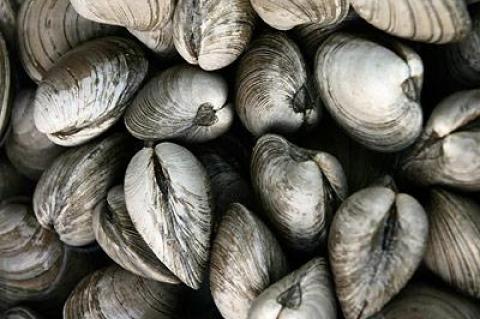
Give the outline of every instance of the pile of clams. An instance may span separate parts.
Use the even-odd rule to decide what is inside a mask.
[[[480,319],[480,0],[0,0],[0,318],[13,319],[277,319]]]

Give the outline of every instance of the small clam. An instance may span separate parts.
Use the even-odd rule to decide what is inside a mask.
[[[8,157],[17,170],[31,179],[37,180],[45,169],[49,167],[56,158],[64,149],[50,141],[45,134],[38,131],[34,123],[34,112],[33,103],[35,95],[35,91],[31,89],[20,92],[14,102],[12,113],[12,128],[6,143],[5,149]]]
[[[390,47],[386,47],[376,42],[360,37],[343,33],[336,33],[327,39],[318,50],[315,61],[316,80],[325,105],[334,119],[342,126],[353,139],[374,150],[385,152],[392,152],[401,150],[412,144],[421,132],[423,116],[419,102],[423,79],[423,65],[419,56],[412,50],[397,42],[390,43]]]
[[[112,266],[98,271],[83,279],[73,291],[64,306],[63,319],[117,319],[121,318],[130,319],[161,319],[180,318],[179,314],[182,304],[182,293],[183,289],[181,286],[162,283],[136,276],[116,266]]]
[[[79,145],[96,137],[112,126],[121,116],[124,110],[139,87],[147,73],[148,63],[140,47],[134,41],[115,37],[108,37],[88,42],[70,51],[61,58],[47,73],[40,84],[37,91],[34,104],[35,109],[34,117],[36,126],[40,132],[47,134],[48,138],[57,144],[67,146]]]
[[[33,200],[35,213],[40,224],[45,228],[54,229],[62,241],[73,246],[80,246],[92,243],[95,239],[92,226],[92,214],[96,205],[106,197],[109,189],[116,183],[118,176],[123,173],[130,154],[129,150],[131,146],[128,138],[119,133],[110,136],[102,140],[90,143],[78,148],[71,149],[59,156],[43,174],[36,187]]]
[[[443,185],[470,191],[476,191],[480,190],[480,90],[457,92],[443,100],[434,110],[420,138],[411,151],[406,154],[401,167],[403,173],[411,182],[423,185]]]
[[[28,183],[26,179],[22,176],[4,156],[0,152],[0,202],[11,197],[15,197],[21,195],[25,195],[28,190]]]
[[[211,255],[210,284],[212,294],[216,305],[225,319],[247,319],[249,310],[254,300],[263,290],[286,274],[288,270],[286,259],[280,246],[269,230],[261,221],[242,205],[234,203],[225,214],[219,226],[217,234],[213,244]]]
[[[215,1],[201,0],[179,0],[175,10],[174,19],[174,38],[175,46],[182,57],[191,64],[197,64],[203,69],[209,71],[220,69],[234,62],[247,46],[252,36],[255,20],[255,16],[249,0],[219,0]]]
[[[259,296],[255,300],[249,312],[249,319],[277,319],[275,318],[290,319],[298,318],[307,319],[336,319],[337,315],[335,297],[328,267],[326,260],[322,258],[315,258],[297,270],[291,273],[274,284],[267,289]]]
[[[128,108],[125,117],[125,123],[127,128],[132,135],[140,139],[149,140],[177,139],[189,142],[204,142],[215,138],[226,132],[231,126],[233,119],[233,106],[227,102],[228,92],[227,82],[218,74],[210,73],[188,65],[182,65],[170,68],[148,82],[141,90]]]
[[[425,259],[426,266],[451,285],[473,297],[480,298],[480,205],[468,198],[445,190],[435,189],[431,191],[430,202],[428,207],[430,226],[430,230]]]
[[[334,212],[347,195],[347,184],[346,177],[340,164],[336,158],[327,153],[304,149],[290,143],[280,136],[267,134],[258,140],[253,153],[251,167],[252,182],[267,215],[281,237],[291,248],[308,253],[312,253],[325,243],[329,225]]]
[[[465,37],[470,30],[471,25],[471,21],[466,7],[465,0],[424,0],[420,1],[416,0],[352,0],[352,5],[358,15],[374,26],[390,34],[412,40],[433,43],[444,43],[458,41]]]
[[[264,21],[275,29],[282,30],[289,30],[296,26],[307,24],[316,24],[320,26],[326,26],[338,24],[346,17],[349,11],[350,4],[350,0],[260,0],[251,0],[252,5],[255,10]]]
[[[138,152],[133,158],[127,168],[125,179],[125,196],[127,208],[134,226],[156,256],[174,275],[188,286],[196,289],[200,287],[208,262],[214,205],[209,179],[205,169],[199,161],[185,148],[172,143],[162,143],[152,147],[147,147]]]
[[[173,21],[169,20],[167,24],[161,28],[157,29],[149,30],[145,31],[141,31],[133,29],[129,29],[129,32],[135,36],[139,40],[156,54],[156,55],[165,60],[171,60],[177,56],[177,52],[174,45],[173,32]]]
[[[16,307],[9,309],[5,312],[4,313],[2,318],[7,319],[39,319],[43,318],[41,317],[37,314],[28,308],[22,307]]]
[[[319,121],[321,111],[320,106],[320,101],[308,72],[306,65],[299,48],[293,41],[280,32],[263,35],[254,41],[251,47],[240,61],[237,73],[236,84],[236,107],[238,115],[246,128],[256,136],[260,136],[267,132],[286,133],[293,133],[302,129],[309,129]]]
[[[12,73],[10,61],[9,56],[9,52],[5,41],[3,37],[0,32],[0,146],[2,145],[6,135],[9,126],[10,116],[10,110],[12,95],[11,91],[12,87]]]
[[[399,194],[386,187],[370,187],[357,192],[346,199],[335,214],[329,234],[329,254],[337,293],[344,315],[346,319],[362,319],[370,317],[377,312],[404,287],[415,271],[422,259],[425,251],[428,233],[428,219],[423,209],[415,199],[406,194]]]

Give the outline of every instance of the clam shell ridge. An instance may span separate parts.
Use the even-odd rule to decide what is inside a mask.
[[[128,138],[121,134],[114,134],[102,140],[90,143],[78,148],[71,149],[59,156],[43,174],[38,183],[34,193],[33,201],[35,213],[40,224],[45,228],[54,229],[62,241],[72,246],[81,246],[91,243],[95,240],[92,224],[92,216],[95,206],[106,197],[108,191],[123,172],[129,157],[129,151]]]
[[[221,69],[234,62],[247,46],[252,36],[255,20],[255,15],[249,0],[219,0],[215,1],[203,0],[179,0],[174,15],[174,40],[175,46],[182,57],[191,64],[197,64],[203,69],[209,71]]]
[[[179,283],[179,281],[157,258],[142,238],[135,228],[127,211],[124,194],[123,187],[119,185],[111,189],[108,193],[106,200],[100,203],[96,208],[93,214],[93,227],[96,239],[98,243],[107,254],[119,265],[123,268],[135,274],[146,278],[168,283]]]
[[[0,146],[4,140],[9,124],[10,119],[11,103],[12,72],[11,67],[9,56],[9,52],[5,41],[2,35],[0,33]]]
[[[127,128],[132,135],[140,139],[149,140],[177,139],[189,142],[204,142],[215,138],[226,132],[231,126],[233,119],[233,108],[231,104],[227,103],[228,89],[226,81],[218,74],[206,72],[194,67],[183,65],[170,68],[151,80],[143,87],[127,110],[125,117],[125,123]]]
[[[39,131],[46,134],[56,144],[67,146],[75,146],[90,140],[104,132],[120,118],[128,103],[141,84],[147,72],[148,63],[140,47],[133,41],[116,37],[108,37],[88,42],[72,50],[61,58],[48,72],[40,84],[37,91],[34,104],[34,115],[35,123]]]
[[[340,164],[336,158],[327,153],[313,151],[299,148],[280,136],[267,134],[258,140],[253,153],[251,167],[252,182],[264,208],[267,215],[281,236],[289,246],[297,250],[310,253],[326,242],[327,230],[334,212],[340,203],[347,195],[347,184],[346,177]]]
[[[314,319],[336,319],[337,315],[336,306],[336,302],[332,283],[326,259],[321,258],[315,258],[297,270],[291,273],[268,288],[259,296],[255,300],[249,312],[249,319],[291,318]]]
[[[374,150],[385,152],[393,152],[401,150],[412,144],[421,133],[423,116],[419,101],[423,80],[423,65],[419,56],[412,50],[396,42],[391,43],[392,49],[383,46],[367,39],[344,33],[336,33],[327,39],[318,49],[315,61],[316,80],[325,105],[334,119],[344,128],[351,137],[360,143]]]
[[[210,287],[216,305],[222,315],[226,319],[246,319],[250,308],[254,300],[263,290],[286,274],[288,270],[287,262],[280,246],[270,231],[262,222],[243,206],[239,204],[232,204],[225,214],[219,226],[217,234],[212,247],[210,277]]]
[[[137,230],[150,248],[161,262],[177,277],[188,286],[196,289],[200,287],[208,262],[212,224],[212,213],[214,209],[214,203],[206,170],[196,158],[185,148],[172,143],[163,143],[151,148],[145,148],[135,155],[128,166],[125,178],[125,196],[127,209]]]
[[[423,1],[411,0],[385,0],[381,1],[371,0],[352,0],[352,6],[359,15],[368,22],[378,28],[393,35],[413,40],[434,43],[444,43],[458,41],[465,37],[470,30],[471,26],[471,21],[464,0],[427,0]]]
[[[367,318],[382,309],[384,305],[404,287],[422,260],[425,251],[428,233],[428,221],[424,210],[415,199],[405,194],[397,194],[388,188],[384,187],[371,187],[357,192],[345,200],[336,213],[330,229],[329,240],[329,255],[335,283],[336,291],[346,319],[360,319]]]
[[[302,129],[308,129],[318,122],[321,114],[320,101],[308,73],[305,62],[297,45],[286,36],[278,32],[263,35],[252,43],[251,47],[240,61],[236,78],[236,107],[237,113],[245,127],[253,134],[258,137],[268,132],[285,133],[293,133]]]

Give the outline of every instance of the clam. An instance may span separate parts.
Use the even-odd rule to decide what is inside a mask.
[[[142,238],[134,226],[126,208],[123,186],[119,185],[111,189],[108,193],[106,200],[102,201],[95,209],[92,220],[95,237],[98,243],[107,254],[120,266],[136,275],[161,282],[172,283],[178,283],[179,281],[158,259]]]
[[[80,15],[90,20],[106,24],[118,25],[128,28],[142,31],[158,29],[167,24],[173,13],[175,6],[175,0],[137,0],[133,1],[115,0],[70,0],[73,7]]]
[[[161,28],[157,29],[149,30],[145,31],[141,31],[133,29],[129,29],[129,32],[135,36],[139,40],[156,54],[156,55],[165,60],[171,60],[177,56],[177,52],[174,45],[173,32],[173,21],[169,20],[167,24]]]
[[[210,286],[215,303],[224,319],[246,319],[250,308],[255,299],[263,290],[286,274],[288,270],[287,262],[280,246],[275,238],[266,226],[246,208],[240,204],[236,203],[231,205],[223,217],[218,229],[211,253]]]
[[[15,307],[10,309],[8,309],[5,313],[4,311],[3,318],[6,319],[41,319],[41,317],[33,311],[28,308],[22,307]]]
[[[292,133],[304,129],[309,129],[319,121],[321,111],[320,106],[320,101],[308,72],[306,65],[299,48],[294,42],[281,32],[264,34],[253,42],[251,47],[240,61],[236,79],[236,105],[237,113],[246,128],[257,137],[269,132],[282,133]]]
[[[412,40],[433,43],[444,43],[458,41],[465,37],[470,30],[471,25],[471,21],[466,7],[465,0],[384,0],[380,1],[374,0],[352,0],[352,5],[358,15],[374,26],[386,32],[396,36]]]
[[[431,190],[430,202],[428,208],[430,225],[430,230],[425,258],[425,262],[428,268],[452,286],[473,297],[480,298],[480,205],[471,199],[464,196],[440,189]]]
[[[293,249],[307,253],[313,253],[326,242],[327,231],[334,212],[347,195],[347,180],[341,165],[335,157],[327,153],[303,149],[289,142],[280,136],[268,134],[258,140],[253,152],[251,167],[252,182],[267,216],[282,239]]]
[[[63,319],[87,318],[92,319],[115,319],[119,318],[140,319],[157,319],[178,318],[182,303],[182,287],[180,286],[162,283],[136,276],[117,266],[113,266],[99,270],[82,280],[73,291],[65,304],[63,311]]]
[[[40,132],[47,134],[48,138],[57,144],[65,146],[75,146],[86,142],[100,135],[113,125],[121,116],[127,105],[139,87],[147,73],[148,63],[140,47],[133,41],[116,37],[107,37],[88,42],[68,52],[47,73],[38,87],[34,103],[34,117],[36,126]]]
[[[71,149],[60,155],[42,175],[36,187],[33,200],[35,214],[40,224],[45,228],[54,230],[63,242],[73,246],[83,246],[91,243],[95,240],[92,224],[92,216],[95,206],[105,198],[109,190],[123,173],[130,155],[129,150],[131,146],[127,137],[118,133],[98,141],[90,143],[78,148]]]
[[[296,26],[307,24],[316,24],[320,26],[328,26],[340,23],[348,15],[351,0],[263,0],[251,0],[252,5],[255,10],[264,21],[275,29],[282,30],[289,30]]]
[[[480,191],[480,133],[479,129],[480,117],[480,90],[458,92],[444,99],[434,110],[420,138],[411,150],[405,156],[402,162],[401,169],[403,173],[411,182],[422,185],[443,185],[469,191]]]
[[[220,0],[216,1],[200,0],[179,0],[175,10],[174,19],[174,40],[175,46],[182,57],[191,64],[199,65],[203,69],[209,71],[220,69],[234,62],[247,46],[252,36],[255,20],[255,16],[249,0]]]
[[[316,80],[325,105],[334,119],[344,128],[351,137],[360,143],[376,151],[393,152],[401,150],[412,144],[421,132],[423,116],[419,102],[423,79],[423,65],[421,59],[414,51],[403,45],[394,41],[387,47],[366,38],[344,33],[336,33],[325,40],[318,50],[315,61]]]
[[[233,119],[233,106],[227,102],[228,92],[227,82],[219,74],[209,73],[188,65],[180,65],[167,69],[151,80],[143,87],[126,111],[125,118],[125,124],[130,133],[137,138],[145,140],[153,140],[176,139],[189,142],[204,142],[215,138],[226,132],[231,126]]]
[[[10,116],[10,107],[12,96],[12,73],[10,61],[9,56],[9,52],[5,41],[2,35],[0,33],[0,146],[2,145],[6,135],[9,126]]]
[[[336,302],[327,262],[324,258],[315,258],[297,270],[291,273],[274,284],[267,289],[259,296],[255,300],[249,312],[249,319],[291,318],[314,319],[336,319],[337,315],[336,306]]]
[[[0,202],[11,197],[15,197],[21,195],[25,195],[28,190],[29,186],[27,181],[0,152]]]
[[[34,112],[33,103],[35,95],[35,90],[29,89],[20,92],[15,99],[11,118],[11,131],[7,140],[5,148],[7,154],[10,160],[17,170],[31,179],[37,180],[45,169],[53,162],[64,149],[50,141],[45,134],[38,131],[34,123]]]
[[[127,168],[125,179],[125,195],[126,205],[133,224],[144,240],[159,260],[179,279],[188,286],[196,289],[200,287],[208,262],[214,203],[207,172],[200,162],[184,147],[171,143],[162,143],[152,147],[145,147],[134,156]]]
[[[329,236],[329,255],[335,282],[336,292],[346,319],[360,319],[367,318],[381,310],[383,306],[403,288],[411,277],[422,260],[426,247],[428,232],[428,219],[422,207],[414,198],[406,194],[398,193],[387,187],[369,187],[355,193],[345,200],[336,213],[333,220]]]

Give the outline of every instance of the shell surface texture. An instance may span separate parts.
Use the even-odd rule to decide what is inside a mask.
[[[167,61],[173,59],[177,56],[177,52],[174,45],[173,32],[173,21],[169,20],[166,25],[160,28],[156,29],[141,31],[133,29],[129,29],[129,32],[135,36],[139,40],[150,49],[158,56],[163,59]]]

